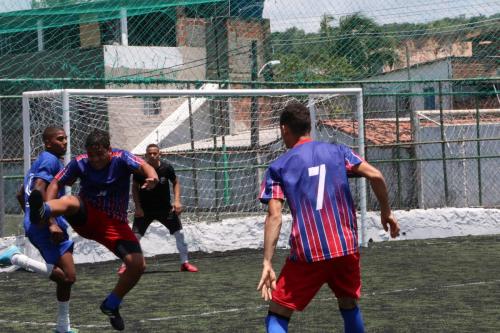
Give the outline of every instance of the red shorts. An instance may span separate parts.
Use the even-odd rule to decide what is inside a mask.
[[[272,301],[289,309],[300,311],[304,310],[305,308],[320,289],[324,283],[327,283],[337,298],[352,298],[359,299],[361,290],[360,261],[360,256],[358,252],[350,255],[339,257],[333,259],[311,263],[303,262],[297,262],[287,259],[278,279],[276,289],[272,293]]]
[[[139,243],[136,236],[132,231],[127,221],[124,221],[109,217],[107,213],[97,209],[87,202],[85,204],[85,215],[84,220],[79,223],[71,223],[72,219],[68,218],[73,229],[82,237],[96,241],[103,245],[111,251],[116,254],[117,246],[117,241],[124,240]]]

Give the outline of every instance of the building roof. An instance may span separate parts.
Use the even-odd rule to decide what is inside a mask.
[[[5,33],[35,30],[38,28],[38,21],[42,19],[44,28],[50,28],[64,26],[72,24],[90,23],[120,18],[120,9],[126,9],[128,16],[140,15],[150,13],[153,11],[164,11],[171,7],[171,15],[175,18],[175,7],[180,6],[192,6],[222,2],[225,0],[172,0],[168,1],[162,0],[109,0],[105,1],[99,0],[61,0],[47,1],[34,1],[31,9],[0,13],[0,32]]]
[[[365,139],[368,144],[377,145],[394,145],[398,143],[412,143],[411,126],[410,118],[399,118],[399,141],[397,140],[396,125],[396,118],[383,118],[381,119],[365,119]],[[443,110],[443,114],[445,115],[444,126],[476,125],[477,120],[475,114],[475,110]],[[329,127],[355,138],[358,136],[358,121],[349,119],[332,119],[320,121],[320,126]],[[251,144],[250,140],[251,136],[250,130],[240,133],[224,136],[225,148],[229,149],[248,148]],[[281,140],[281,136],[279,127],[273,127],[259,130],[259,146],[265,146]],[[439,110],[435,111],[421,111],[417,112],[420,127],[436,127],[440,126],[439,118],[435,118],[439,115]],[[482,109],[480,117],[481,124],[500,124],[499,109]],[[194,141],[194,150],[214,150],[214,142],[213,138]],[[191,143],[186,143],[161,149],[162,153],[184,152],[192,150]],[[223,149],[222,136],[218,136],[215,149]]]
[[[369,144],[382,145],[398,144],[396,129],[396,119],[391,118],[385,119],[365,119],[365,139]],[[477,110],[443,110],[444,117],[443,126],[476,125],[477,121],[475,112]],[[333,119],[321,121],[321,125],[330,127],[342,132],[352,137],[358,137],[358,121],[347,119]],[[440,126],[439,117],[439,110],[421,111],[417,112],[420,127],[436,127]],[[407,143],[412,142],[411,129],[411,123],[409,118],[399,118],[399,143]],[[497,109],[481,109],[480,120],[481,125],[486,124],[500,124],[500,111]]]
[[[433,64],[442,62],[463,63],[467,64],[470,63],[475,63],[494,64],[494,61],[487,59],[473,56],[469,57],[465,56],[447,56],[449,57],[440,58],[418,63],[410,65],[410,70],[419,68],[420,67]],[[409,69],[406,67],[396,69],[377,74],[367,78],[368,81],[373,80],[377,78],[383,77],[390,74],[400,72],[405,72]]]
[[[396,127],[396,123],[395,119],[367,119],[365,122],[365,140],[371,144],[375,144],[379,145],[384,144],[392,144],[397,143]],[[358,123],[356,120],[342,119],[333,119],[331,120],[326,120],[321,122],[322,125],[334,128],[347,134],[353,137],[358,137]],[[399,120],[399,142],[403,143],[407,142],[411,142],[411,125],[409,119]]]

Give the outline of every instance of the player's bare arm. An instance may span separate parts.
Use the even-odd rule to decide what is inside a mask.
[[[387,188],[384,177],[380,171],[367,162],[363,162],[353,168],[351,172],[366,178],[370,183],[372,189],[376,196],[380,206],[381,214],[381,223],[385,231],[389,231],[390,227],[390,234],[393,239],[399,236],[400,228],[399,224],[392,213],[389,203]]]
[[[134,203],[135,209],[134,216],[137,217],[142,217],[144,216],[144,212],[142,208],[142,206],[140,202],[139,192],[141,187],[140,183],[134,180],[132,186],[132,195]]]
[[[20,187],[16,193],[16,198],[23,212],[25,211],[25,206],[24,189],[24,183],[22,183]]]
[[[172,207],[172,211],[173,211],[178,215],[180,215],[182,211],[181,194],[180,183],[178,179],[178,177],[176,177],[172,183],[173,186],[174,200]]]
[[[51,234],[52,241],[57,244],[64,240],[64,233],[57,223],[54,218],[48,218],[48,224],[49,230]],[[48,197],[47,193],[48,193],[48,184],[44,179],[37,178],[35,180],[33,189],[39,191],[46,202]],[[57,191],[56,194],[57,197]]]
[[[60,189],[63,185],[60,184],[58,180],[54,178],[48,186],[46,190],[45,199],[45,201],[50,201],[48,200],[56,199],[58,195],[58,193]]]
[[[260,281],[258,285],[257,290],[261,291],[261,295],[266,301],[272,299],[271,293],[276,287],[276,275],[272,266],[272,260],[281,229],[282,221],[282,200],[276,199],[270,199],[268,206],[268,213],[265,220],[264,239],[264,251],[263,268]]]
[[[158,182],[158,176],[155,170],[152,166],[147,163],[145,163],[140,166],[138,172],[146,178],[144,184],[142,184],[141,188],[146,189],[153,189],[156,185]]]

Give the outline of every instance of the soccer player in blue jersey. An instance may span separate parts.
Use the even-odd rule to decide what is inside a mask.
[[[139,280],[145,269],[145,262],[139,242],[129,226],[127,218],[127,211],[129,199],[130,175],[136,173],[145,177],[143,188],[151,189],[155,187],[158,182],[158,177],[154,169],[143,160],[124,150],[112,149],[110,145],[110,138],[107,132],[96,130],[88,135],[85,145],[87,153],[77,156],[57,174],[50,184],[47,191],[47,200],[45,203],[39,192],[33,191],[29,198],[33,220],[44,220],[51,217],[64,215],[75,231],[83,237],[94,240],[108,248],[126,264],[127,269],[120,277],[114,289],[101,304],[101,311],[109,317],[111,325],[117,330],[124,330],[124,322],[119,312],[119,307],[124,297],[135,285]],[[80,190],[78,196],[70,195],[56,199],[58,191],[68,185],[72,185],[78,178],[80,182]]]
[[[42,136],[45,149],[33,163],[24,180],[23,185],[16,197],[25,213],[24,222],[25,234],[33,245],[37,248],[44,259],[45,263],[30,258],[23,254],[14,246],[10,248],[0,256],[6,258],[6,253],[10,252],[9,263],[13,264],[28,270],[34,271],[48,277],[56,283],[56,295],[58,302],[58,312],[55,332],[74,332],[70,327],[69,304],[72,284],[75,282],[76,276],[75,268],[72,254],[73,250],[73,242],[69,237],[67,231],[67,224],[63,217],[52,218],[43,223],[34,222],[30,220],[30,207],[27,203],[27,198],[33,190],[38,191],[45,199],[47,187],[54,177],[63,167],[61,159],[67,149],[67,137],[63,128],[51,126],[45,129]]]
[[[346,146],[312,141],[310,135],[311,123],[308,109],[300,103],[292,102],[285,107],[280,117],[280,128],[283,141],[289,150],[270,165],[266,172],[262,185],[260,196],[261,202],[268,204],[268,213],[265,221],[263,270],[258,286],[263,298],[271,301],[265,323],[268,333],[282,333],[288,331],[288,323],[294,311],[302,311],[326,282],[337,298],[339,308],[344,321],[345,333],[364,333],[364,324],[357,302],[360,296],[361,285],[357,227],[355,209],[348,182],[348,175],[362,176],[368,179],[381,207],[381,222],[384,229],[394,238],[399,235],[399,224],[390,209],[385,181],[381,172],[362,159]],[[277,280],[272,264],[272,259],[281,228],[281,209],[286,197],[292,216],[292,229],[289,241],[291,252]]]

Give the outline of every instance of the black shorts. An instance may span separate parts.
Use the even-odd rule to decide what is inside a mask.
[[[171,235],[178,231],[182,229],[182,226],[179,218],[177,214],[171,211],[165,211],[161,212],[149,212],[145,213],[144,217],[134,217],[133,225],[132,229],[135,233],[139,233],[143,237],[145,233],[150,224],[155,220],[159,221],[162,224],[168,229]]]

